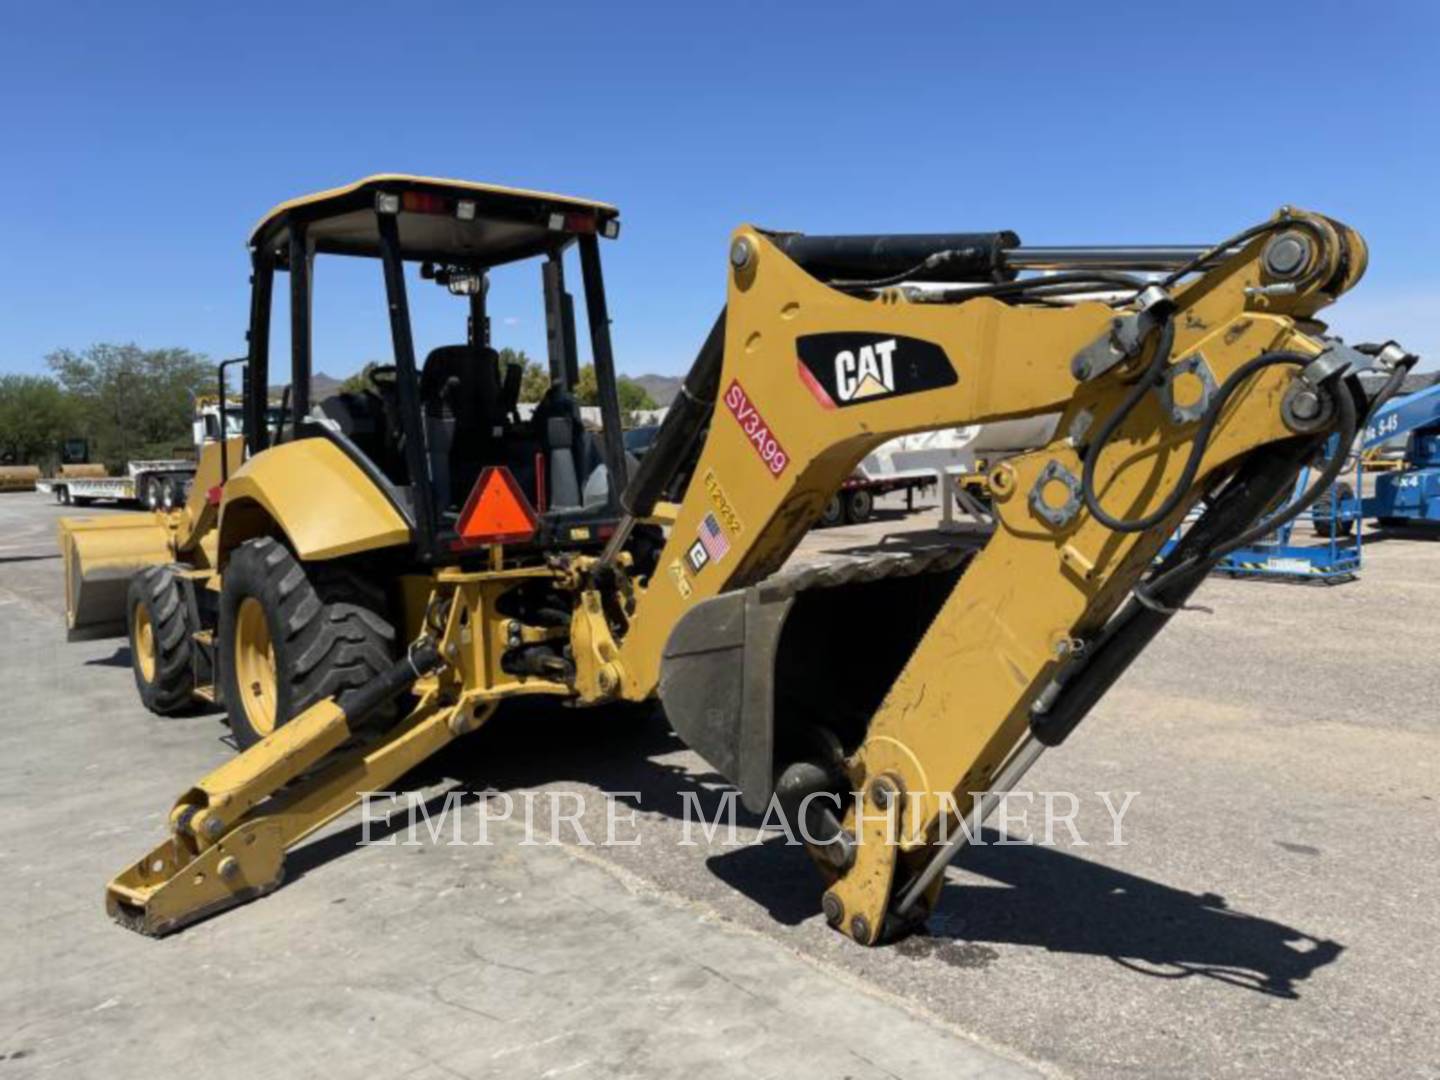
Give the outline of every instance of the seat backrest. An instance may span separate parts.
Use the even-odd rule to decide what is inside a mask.
[[[518,406],[524,371],[523,366],[518,363],[510,363],[506,367],[501,384],[500,398],[502,413],[506,418],[518,421]]]
[[[583,427],[579,407],[574,398],[557,386],[552,386],[537,405],[532,420],[536,436],[544,449],[548,464],[549,505],[558,510],[582,505],[581,466]]]
[[[420,397],[429,437],[432,472],[443,504],[448,507],[463,501],[482,466],[501,458],[505,420],[497,352],[487,347],[457,345],[437,347],[428,354],[420,374]]]

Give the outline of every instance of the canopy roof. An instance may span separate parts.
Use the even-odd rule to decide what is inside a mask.
[[[581,198],[465,181],[394,174],[376,174],[344,186],[290,200],[274,208],[252,231],[250,245],[276,252],[283,264],[287,259],[292,225],[304,222],[307,238],[316,252],[376,257],[379,253],[379,233],[376,214],[377,201],[381,195],[398,197],[398,230],[403,258],[490,266],[543,253],[574,234],[594,232],[611,236],[618,227],[618,209],[609,204]]]

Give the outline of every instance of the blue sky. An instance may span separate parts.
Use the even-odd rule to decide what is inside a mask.
[[[379,171],[408,171],[535,187],[601,198],[622,207],[625,234],[605,249],[618,362],[629,373],[684,371],[723,299],[726,237],[741,222],[814,232],[1015,229],[1029,244],[1214,241],[1290,203],[1320,210],[1362,229],[1372,247],[1371,273],[1334,311],[1335,327],[1352,338],[1391,336],[1440,359],[1440,272],[1437,263],[1440,7],[1431,3],[1128,5],[1022,3],[713,4],[245,4],[245,16],[189,4],[6,5],[0,45],[0,214],[0,371],[43,371],[46,352],[104,341],[186,346],[219,358],[242,352],[247,303],[245,236],[263,212],[279,200]],[[340,376],[389,350],[375,266],[321,264],[316,281],[316,368]],[[544,354],[537,268],[494,283],[495,341]],[[428,286],[416,306],[421,348],[463,335],[459,309]]]

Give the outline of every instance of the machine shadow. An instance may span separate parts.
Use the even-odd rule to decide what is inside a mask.
[[[1366,544],[1390,541],[1422,541],[1435,542],[1440,541],[1440,529],[1433,523],[1428,524],[1379,526],[1373,531],[1367,531],[1364,538]]]
[[[102,666],[124,668],[130,668],[132,664],[132,653],[128,644],[116,646],[114,652],[108,656],[94,658],[84,661],[84,666]]]
[[[903,953],[971,966],[977,945],[1007,944],[1106,957],[1139,974],[1172,979],[1199,976],[1280,998],[1298,999],[1296,985],[1339,956],[1345,947],[1274,921],[1231,910],[1221,895],[1192,893],[1097,864],[1055,848],[994,844],[1001,834],[986,829],[986,845],[969,848],[958,865],[994,883],[948,882],[926,934],[900,946]],[[395,791],[445,787],[425,805],[431,816],[440,813],[450,792],[512,791],[556,783],[579,783],[610,792],[638,792],[619,800],[642,811],[683,821],[689,803],[714,822],[728,787],[714,772],[692,770],[669,756],[685,749],[658,708],[565,709],[552,703],[516,701],[478,732],[463,738],[392,785]],[[818,915],[823,886],[805,850],[777,834],[761,842],[723,848],[705,858],[709,873],[761,907],[780,924],[792,927]],[[302,845],[287,856],[287,878],[292,881],[350,851],[366,839],[363,825],[358,822]],[[406,814],[369,825],[371,844],[409,826]],[[740,828],[757,829],[761,820],[736,806],[735,821]]]
[[[996,882],[995,886],[948,881],[929,926],[929,940],[1019,945],[1107,957],[1130,970],[1153,977],[1175,979],[1199,976],[1284,999],[1299,999],[1296,984],[1339,957],[1345,947],[1278,922],[1231,910],[1222,895],[1193,893],[1097,864],[1053,847],[994,845],[1002,834],[986,828],[986,846],[970,847],[959,859],[961,869]]]
[[[444,784],[447,789],[425,805],[431,815],[440,812],[450,789],[466,793],[466,801],[474,801],[476,792],[507,792],[566,782],[585,784],[616,795],[617,804],[683,821],[687,814],[713,820],[725,810],[726,780],[712,771],[695,771],[657,758],[686,750],[657,706],[613,706],[585,709],[565,708],[552,701],[519,699],[506,703],[482,729],[460,739],[392,784],[395,791],[413,791]],[[355,848],[365,836],[362,822],[306,843],[287,856],[287,875],[291,880]],[[389,825],[371,823],[369,841],[387,838],[395,829],[407,827],[406,815],[398,814]],[[735,803],[734,820],[740,828],[757,828],[761,820]]]

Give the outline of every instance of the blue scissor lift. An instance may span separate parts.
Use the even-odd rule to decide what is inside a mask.
[[[1403,435],[1409,435],[1399,469],[1375,474],[1374,494],[1346,500],[1341,519],[1376,519],[1382,525],[1440,524],[1440,381],[1428,388],[1391,401],[1378,410],[1367,425],[1362,437],[1361,450],[1366,450]]]
[[[1215,567],[1217,572],[1238,576],[1303,579],[1337,582],[1354,578],[1361,567],[1363,541],[1360,523],[1371,518],[1386,526],[1431,523],[1440,525],[1440,385],[1440,381],[1425,389],[1390,401],[1372,416],[1358,442],[1353,483],[1341,482],[1318,500],[1308,515],[1318,542],[1298,544],[1293,535],[1296,522],[1287,523],[1264,540],[1229,554]],[[1403,435],[1409,436],[1400,469],[1375,474],[1373,495],[1363,495],[1361,453]],[[1290,501],[1299,498],[1309,484],[1310,471],[1307,467],[1298,478]],[[1166,555],[1189,523],[1189,519],[1161,552]],[[1332,441],[1326,452],[1338,452]]]

